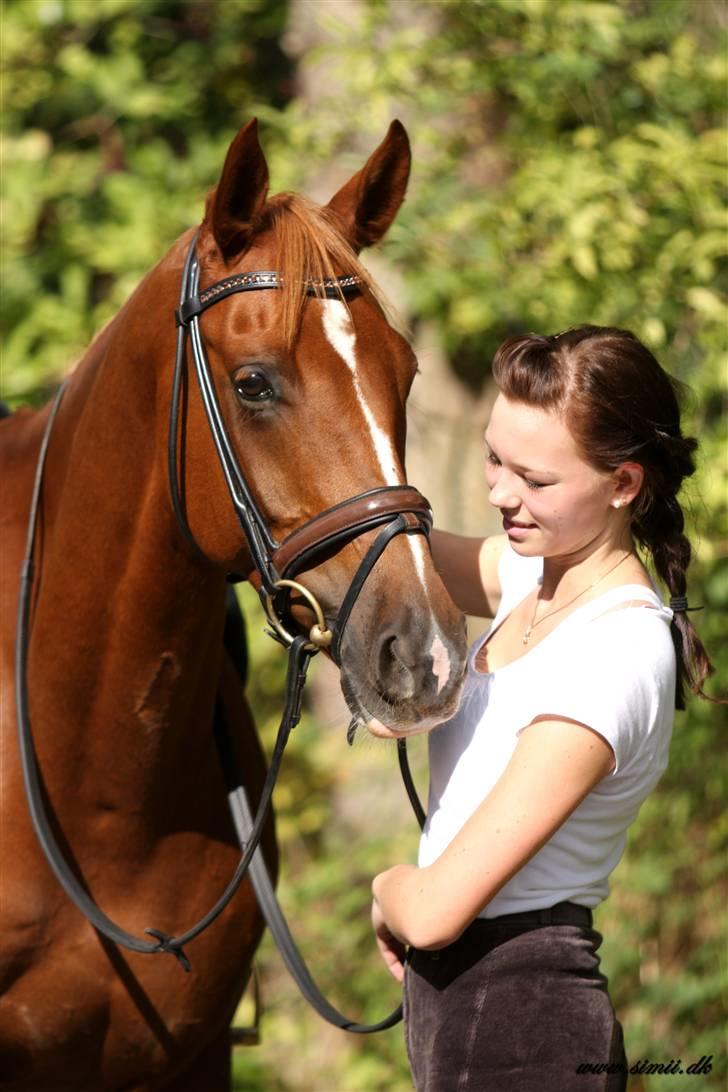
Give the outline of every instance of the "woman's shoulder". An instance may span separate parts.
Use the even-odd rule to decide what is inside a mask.
[[[611,588],[588,604],[585,613],[587,622],[594,627],[594,632],[619,630],[623,632],[627,641],[631,637],[640,641],[647,630],[670,638],[670,626],[673,616],[672,611],[665,605],[654,587],[632,583]]]
[[[539,663],[539,679],[534,691],[540,715],[549,715],[585,724],[608,740],[616,756],[615,772],[624,770],[631,760],[665,748],[669,740],[674,714],[676,660],[669,624],[671,613],[651,588],[634,585],[614,589],[593,603],[593,610],[584,610],[581,620],[563,626],[562,640],[540,646],[545,652]]]
[[[570,616],[535,649],[536,657],[528,662],[538,680],[539,689],[566,689],[596,695],[606,686],[614,695],[643,692],[647,696],[674,688],[675,652],[670,629],[672,614],[652,588],[636,584],[617,586],[586,604]]]
[[[612,673],[622,679],[638,676],[654,681],[663,678],[666,682],[674,671],[675,652],[670,629],[672,613],[662,602],[658,594],[650,587],[634,584],[615,587],[591,603],[584,609],[583,626],[574,626],[570,631],[565,627],[573,656],[569,659],[608,666]]]

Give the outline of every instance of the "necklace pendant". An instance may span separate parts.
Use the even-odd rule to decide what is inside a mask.
[[[527,645],[529,642],[532,629],[532,626],[529,625],[522,638],[523,645]]]

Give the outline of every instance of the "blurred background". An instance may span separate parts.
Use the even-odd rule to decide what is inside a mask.
[[[408,200],[382,248],[364,258],[408,326],[421,363],[409,406],[408,476],[433,502],[438,526],[474,534],[494,531],[483,487],[481,438],[492,396],[488,367],[497,344],[513,331],[551,333],[583,321],[631,328],[688,387],[686,422],[703,443],[700,470],[684,497],[696,552],[690,601],[706,605],[698,624],[726,685],[728,587],[728,476],[725,419],[728,331],[726,244],[728,6],[721,0],[5,0],[0,18],[2,65],[2,397],[12,405],[41,403],[146,271],[200,214],[237,128],[257,115],[275,190],[296,189],[324,202],[378,144],[394,116],[404,121],[413,143],[414,165]],[[712,1069],[678,1087],[675,1075],[633,1077],[631,1092],[725,1088],[728,728],[724,707],[694,701],[677,719],[670,769],[641,814],[596,924],[606,933],[603,958],[632,1062],[711,1061]],[[378,1019],[398,1003],[398,991],[375,955],[368,922],[371,875],[416,853],[417,836],[389,746],[368,739],[346,747],[347,716],[332,669],[321,661],[275,797],[284,868],[279,892],[298,939],[324,989],[354,1018]],[[261,1045],[235,1050],[237,1091],[403,1092],[411,1087],[400,1028],[364,1040],[330,1029],[306,1007],[267,938],[258,954],[264,1001]],[[243,589],[253,660],[251,696],[265,741],[277,727],[284,666],[281,650],[264,636],[255,596]],[[422,740],[411,749],[422,793],[427,789]],[[252,1017],[245,1001],[238,1021]]]

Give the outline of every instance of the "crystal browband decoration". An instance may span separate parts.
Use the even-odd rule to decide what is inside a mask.
[[[240,274],[220,281],[199,293],[199,298],[202,303],[206,303],[221,293],[237,288],[266,288],[283,287],[283,277],[275,271],[262,271],[258,272]],[[360,287],[360,278],[353,274],[336,278],[308,279],[302,282],[307,291],[315,293],[317,290],[328,291],[344,290]]]
[[[283,286],[284,278],[277,271],[267,270],[260,270],[235,275],[217,282],[195,295],[190,296],[182,302],[175,313],[177,325],[182,326],[198,316],[218,300],[234,293],[270,289],[277,289]],[[347,292],[358,290],[362,280],[353,273],[339,277],[317,279],[309,278],[300,282],[307,296],[340,300]]]

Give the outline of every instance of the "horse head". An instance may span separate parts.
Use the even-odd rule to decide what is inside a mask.
[[[451,715],[457,707],[465,657],[465,627],[434,569],[427,543],[425,501],[406,485],[404,458],[407,396],[417,368],[413,350],[388,318],[387,309],[357,254],[383,237],[404,199],[410,168],[410,149],[405,129],[396,121],[366,163],[323,208],[295,194],[268,195],[268,169],[253,120],[234,139],[195,240],[184,239],[170,256],[175,270],[188,250],[178,322],[191,324],[192,359],[199,373],[202,352],[220,435],[204,408],[204,390],[185,389],[179,426],[173,414],[172,447],[180,446],[171,469],[173,496],[189,545],[222,570],[247,576],[267,593],[270,609],[281,588],[274,577],[293,575],[306,592],[286,597],[291,626],[311,627],[310,603],[320,604],[318,633],[331,627],[344,695],[355,720],[381,736],[429,729]],[[244,535],[230,508],[237,488],[258,517],[258,526]],[[400,507],[409,513],[383,547],[372,545],[396,517]],[[256,554],[261,551],[273,559],[267,575]],[[183,333],[177,366],[188,366]]]

